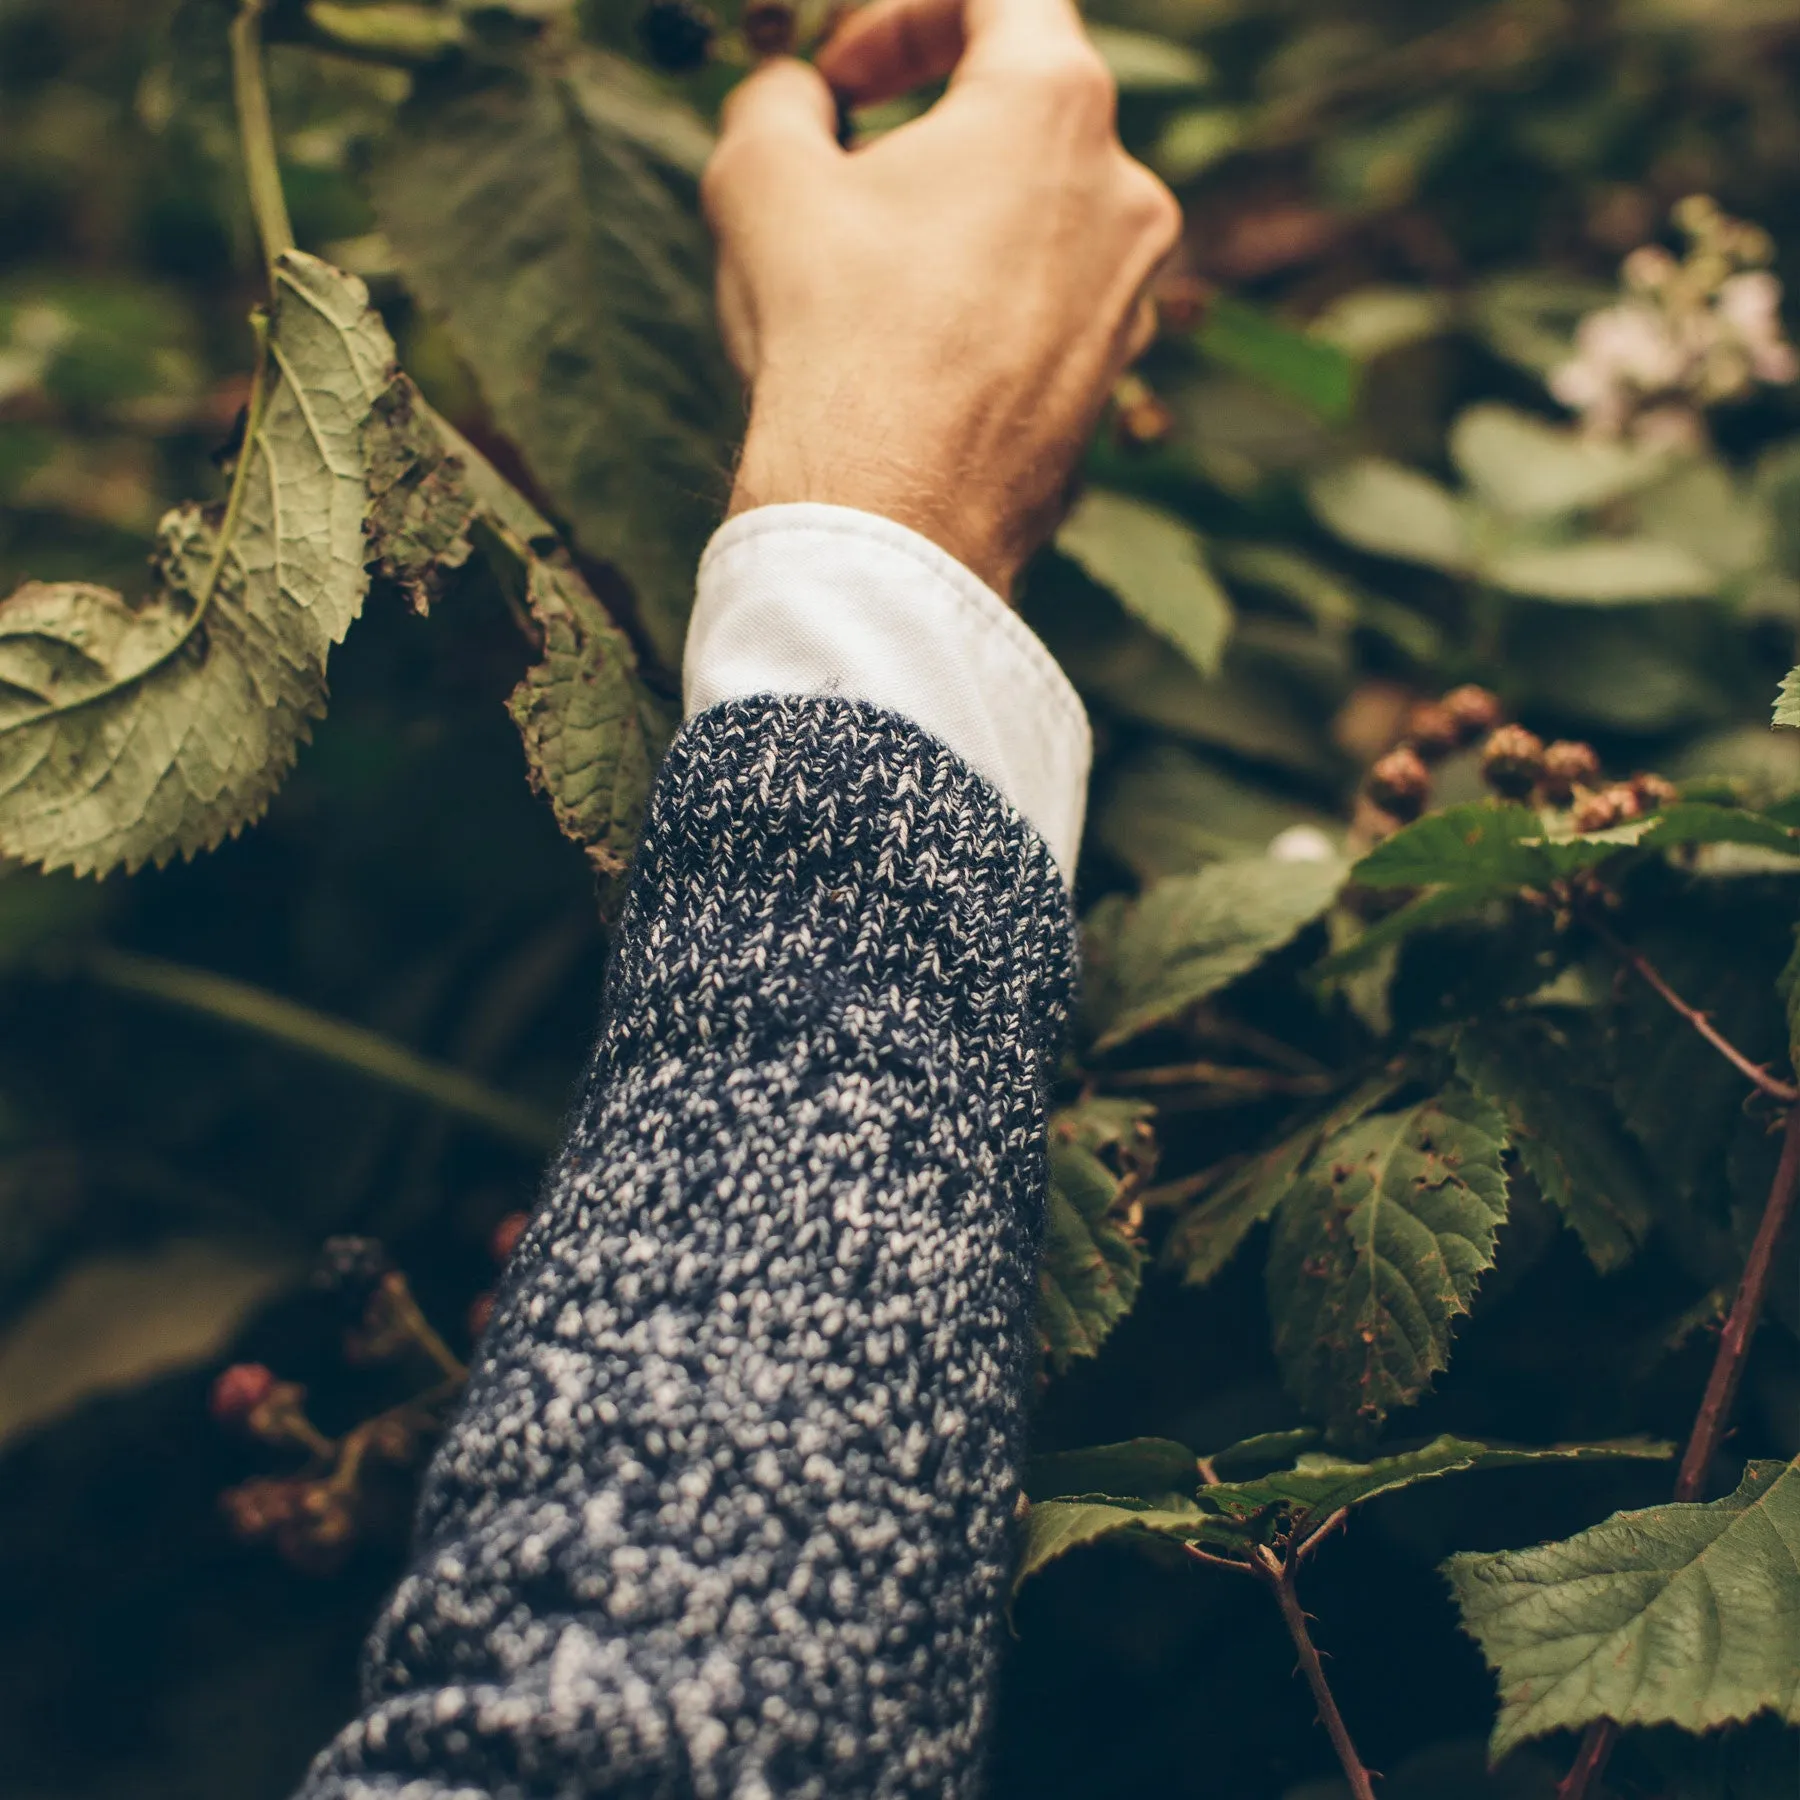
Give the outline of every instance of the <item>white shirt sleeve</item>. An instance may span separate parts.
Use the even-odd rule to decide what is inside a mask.
[[[929,539],[884,517],[838,506],[802,502],[751,509],[724,524],[703,555],[684,659],[684,702],[689,716],[726,700],[759,694],[828,695],[864,701],[904,716],[941,741],[992,783],[1047,842],[1067,882],[1073,881],[1084,816],[1092,737],[1081,701],[1042,643],[993,590]]]

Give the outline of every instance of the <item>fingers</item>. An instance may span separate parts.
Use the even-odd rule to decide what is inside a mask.
[[[766,201],[782,194],[782,182],[807,167],[835,161],[843,155],[836,142],[837,104],[827,83],[812,67],[789,57],[767,62],[733,88],[722,109],[720,135],[702,181],[702,195],[715,229],[726,229],[741,196],[753,199],[761,187]]]
[[[1070,0],[877,0],[847,17],[818,55],[817,67],[833,89],[855,103],[866,105],[903,94],[953,75],[1023,73],[1068,61],[1098,62]]]

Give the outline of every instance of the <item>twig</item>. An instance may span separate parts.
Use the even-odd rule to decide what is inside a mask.
[[[477,1123],[535,1152],[553,1148],[558,1136],[556,1119],[527,1103],[502,1094],[464,1071],[433,1062],[365,1027],[325,1015],[299,1003],[221,974],[107,946],[89,952],[78,966],[96,980],[122,991],[139,994],[264,1036],[319,1059],[347,1068]]]
[[[1772,1277],[1775,1250],[1792,1215],[1800,1178],[1800,1106],[1788,1113],[1777,1170],[1722,1333],[1709,1379],[1677,1476],[1675,1499],[1694,1502],[1703,1496],[1708,1469],[1724,1435]]]
[[[1376,1800],[1370,1773],[1360,1758],[1331,1691],[1319,1654],[1311,1639],[1307,1617],[1299,1604],[1294,1583],[1297,1564],[1292,1558],[1284,1562],[1264,1546],[1258,1546],[1256,1570],[1272,1590],[1312,1692],[1319,1719],[1326,1729],[1355,1800]]]
[[[247,186],[265,261],[272,268],[280,253],[294,248],[295,240],[283,193],[262,58],[261,21],[267,0],[244,0],[229,32],[234,93]]]
[[[1673,1496],[1677,1502],[1696,1502],[1704,1498],[1707,1474],[1724,1436],[1755,1332],[1765,1305],[1777,1246],[1793,1215],[1796,1196],[1800,1191],[1800,1105],[1788,1112],[1776,1173],[1723,1330],[1704,1394],[1679,1467]],[[1572,1767],[1557,1788],[1558,1800],[1582,1800],[1604,1770],[1620,1731],[1615,1721],[1603,1718],[1587,1727]]]
[[[1091,1077],[1103,1090],[1114,1091],[1146,1087],[1213,1086],[1254,1096],[1271,1095],[1312,1096],[1331,1092],[1339,1083],[1331,1073],[1301,1074],[1200,1061],[1143,1069],[1104,1070]]]
[[[1800,1100],[1800,1089],[1772,1075],[1768,1070],[1752,1062],[1713,1026],[1707,1016],[1681,999],[1647,957],[1619,939],[1590,915],[1585,919],[1590,929],[1617,957],[1636,972],[1679,1016],[1766,1096],[1789,1106]]]

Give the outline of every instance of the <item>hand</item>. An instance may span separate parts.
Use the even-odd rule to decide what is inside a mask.
[[[731,510],[784,501],[825,501],[877,512],[921,531],[1005,595],[1024,560],[1057,523],[1073,467],[1119,372],[1144,346],[1154,326],[1144,287],[1179,235],[1180,209],[1163,184],[1125,153],[1115,132],[1115,87],[1068,0],[877,0],[836,31],[813,68],[786,58],[762,67],[733,91],[703,189],[720,252],[720,313],[728,348],[752,387],[751,415]],[[925,115],[849,154],[836,144],[834,91],[856,105],[890,98],[949,75],[949,90]]]

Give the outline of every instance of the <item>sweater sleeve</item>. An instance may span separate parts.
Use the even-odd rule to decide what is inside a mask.
[[[1046,843],[981,775],[906,719],[843,698],[767,697],[729,701],[690,719],[664,762],[607,985],[605,1023],[565,1145],[505,1280],[463,1407],[427,1474],[414,1561],[371,1638],[365,1710],[314,1763],[303,1800],[517,1800],[612,1795],[720,1800],[970,1794],[990,1719],[1033,1346],[1034,1271],[1045,1197],[1045,1095],[1062,1039],[1075,965],[1070,901]]]

